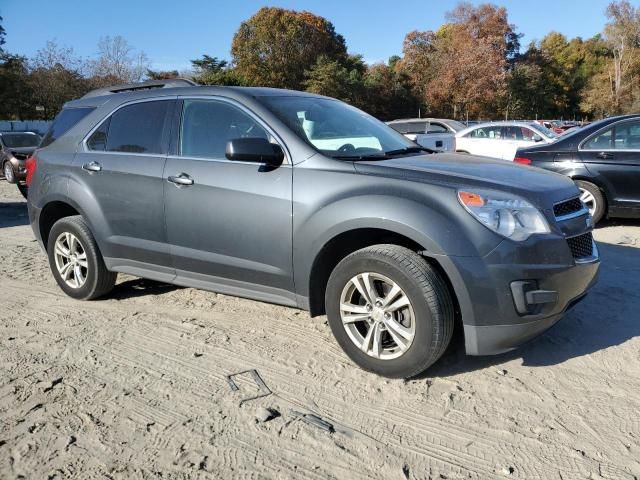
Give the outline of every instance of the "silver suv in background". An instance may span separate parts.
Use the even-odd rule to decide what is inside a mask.
[[[465,129],[465,125],[455,120],[446,119],[424,118],[394,120],[386,123],[391,127],[411,140],[422,146],[436,151],[445,152],[452,152],[456,150],[455,135],[458,131]]]
[[[119,272],[308,310],[312,316],[326,314],[333,334],[348,356],[363,368],[388,377],[411,377],[425,370],[444,353],[456,328],[463,332],[467,354],[488,354],[509,351],[547,329],[584,295],[595,280],[599,266],[598,251],[591,234],[591,219],[573,182],[562,175],[505,162],[444,153],[431,154],[368,114],[334,99],[301,92],[265,88],[193,87],[173,80],[101,90],[66,105],[27,167],[30,189],[28,201],[30,225],[48,257],[51,271],[60,288],[73,298],[88,300],[107,295]]]

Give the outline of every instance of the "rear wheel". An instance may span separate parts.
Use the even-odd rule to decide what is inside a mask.
[[[109,292],[114,286],[117,274],[107,270],[100,252],[93,236],[81,216],[72,216],[60,219],[53,226],[49,234],[47,250],[51,270],[60,288],[68,295],[76,299],[89,300],[97,298]]]
[[[332,273],[328,282],[325,301],[330,326],[337,341],[350,358],[363,369],[391,378],[406,378],[414,376],[425,370],[440,358],[451,340],[454,322],[454,311],[450,291],[441,276],[421,257],[411,250],[394,245],[377,245],[354,252],[339,263]]]
[[[580,190],[580,200],[587,206],[595,224],[602,219],[606,212],[606,203],[603,195],[600,189],[595,185],[589,182],[578,180],[576,183]]]

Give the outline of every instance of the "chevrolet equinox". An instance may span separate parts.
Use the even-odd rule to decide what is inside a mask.
[[[467,355],[494,354],[511,350],[551,327],[582,297],[597,278],[599,254],[592,237],[592,221],[573,181],[555,173],[502,161],[431,151],[419,146],[378,120],[340,101],[312,94],[268,88],[200,87],[175,79],[97,90],[66,104],[27,166],[29,219],[35,235],[48,255],[51,271],[61,289],[72,298],[88,300],[105,295],[114,287],[117,272],[309,310],[311,316],[326,314],[335,339],[350,358],[362,368],[387,377],[412,377],[432,365],[446,350],[455,328],[462,328]]]

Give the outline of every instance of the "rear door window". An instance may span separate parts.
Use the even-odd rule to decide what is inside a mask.
[[[51,126],[42,141],[40,145],[41,148],[48,146],[63,135],[91,112],[95,107],[80,107],[78,108],[65,108],[56,116]]]
[[[438,123],[429,123],[427,129],[427,133],[447,133],[448,129],[443,125]]]
[[[616,125],[615,130],[614,148],[626,150],[640,150],[640,124],[639,120],[634,122],[628,122]]]
[[[610,128],[605,131],[593,137],[586,142],[583,147],[586,150],[597,150],[610,149],[614,148],[612,140],[613,138],[613,128]]]
[[[162,154],[167,152],[168,142],[168,114],[173,101],[169,100],[156,100],[137,103],[120,108],[111,117],[105,133],[106,141],[95,136],[101,129],[99,128],[90,138],[88,144],[92,142],[99,148],[103,142],[107,151],[116,152],[156,154]]]
[[[406,133],[409,134],[422,134],[426,133],[427,123],[425,122],[410,122],[405,125],[407,125],[407,129]]]
[[[486,127],[481,127],[471,131],[466,136],[470,138],[485,139],[502,139],[502,126],[488,126]]]

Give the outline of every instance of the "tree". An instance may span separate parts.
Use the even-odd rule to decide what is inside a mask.
[[[33,91],[28,82],[28,66],[26,58],[24,57],[3,52],[0,56],[0,119],[27,119],[32,116],[33,108],[33,104],[32,99]]]
[[[313,93],[329,96],[357,105],[361,103],[364,85],[363,74],[366,68],[360,56],[355,56],[342,60],[332,59],[326,56],[320,56],[312,67],[305,72],[306,79],[304,83],[306,91]]]
[[[216,57],[212,57],[204,53],[200,59],[191,60],[192,65],[195,73],[198,75],[205,73],[215,73],[219,72],[223,70],[228,66],[228,62],[223,59],[219,59]]]
[[[477,117],[484,116],[495,116],[501,105],[508,103],[507,82],[512,61],[519,48],[519,36],[508,21],[506,8],[485,4],[477,6],[466,3],[462,3],[446,15],[450,23],[445,24],[436,32],[410,32],[405,38],[403,59],[400,64],[411,80],[414,90],[431,113],[449,116],[456,118],[466,115]]]
[[[180,74],[177,70],[161,71],[156,71],[148,69],[146,73],[146,77],[151,80],[165,80],[178,78]]]
[[[60,46],[54,41],[47,41],[45,47],[37,51],[35,55],[29,62],[30,71],[27,82],[31,87],[33,92],[32,97],[33,106],[43,107],[43,109],[35,113],[35,118],[52,119],[61,108],[64,103],[85,93],[88,89],[83,73],[85,63],[76,55],[71,47]]]
[[[3,18],[0,16],[0,119],[16,119],[27,118],[31,111],[31,99],[33,92],[27,81],[28,77],[28,64],[25,57],[11,54],[5,51],[3,47],[6,42],[6,32],[2,24]]]
[[[149,59],[143,51],[137,51],[123,37],[119,36],[112,37],[108,36],[101,38],[98,43],[98,58],[90,62],[90,70],[93,76],[100,77],[115,78],[121,83],[128,83],[140,81],[150,67]]]
[[[369,113],[383,120],[389,120],[400,118],[412,117],[416,115],[420,107],[420,103],[418,99],[413,93],[408,75],[399,67],[399,57],[391,57],[387,64],[380,63],[368,66],[364,76],[365,98],[363,109]]]
[[[2,15],[1,17],[0,15],[0,55],[4,54],[3,46],[6,42],[6,31],[2,25],[3,19]]]
[[[216,85],[239,86],[247,85],[246,80],[239,74],[235,68],[230,67],[226,60],[220,59],[205,54],[199,59],[191,60],[193,68],[193,80],[197,83],[203,85]]]
[[[584,109],[600,115],[611,114],[617,114],[634,111],[640,101],[640,86],[638,76],[640,72],[640,9],[633,6],[626,0],[611,2],[605,11],[609,21],[605,26],[603,40],[608,50],[607,58],[599,72],[595,74],[589,83],[583,98],[582,105]]]
[[[264,7],[249,19],[241,24],[233,39],[231,51],[236,72],[245,79],[248,84],[255,85],[296,89],[303,88],[305,80],[305,71],[311,69],[322,55],[331,60],[346,58],[346,48],[344,38],[335,32],[334,26],[328,20],[305,11],[301,12],[272,7]]]

